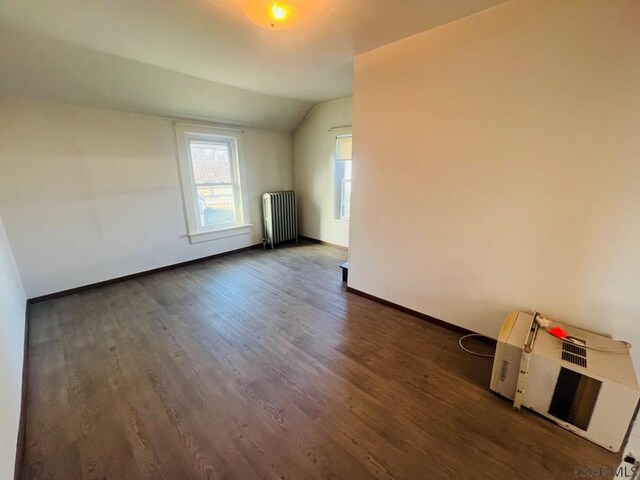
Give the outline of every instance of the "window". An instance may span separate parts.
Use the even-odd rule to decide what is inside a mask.
[[[237,214],[236,201],[237,195],[232,172],[232,164],[233,152],[232,141],[220,138],[208,140],[193,139],[189,141],[189,150],[193,171],[194,184],[198,201],[198,224],[200,229],[228,226],[237,223]]]
[[[344,221],[349,221],[350,214],[352,159],[352,136],[349,132],[348,134],[339,134],[335,136],[334,155],[333,153],[334,163],[334,218]]]
[[[245,223],[247,217],[243,208],[243,201],[241,185],[242,147],[242,132],[236,130],[176,124],[176,132],[184,201],[188,227],[188,233],[192,242],[211,240],[250,232],[250,225]]]

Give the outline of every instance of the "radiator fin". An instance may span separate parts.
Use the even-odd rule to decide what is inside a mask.
[[[263,196],[264,236],[264,243],[269,245],[273,248],[277,245],[289,241],[298,240],[297,215],[296,199],[294,191],[281,191],[279,192],[266,192]]]

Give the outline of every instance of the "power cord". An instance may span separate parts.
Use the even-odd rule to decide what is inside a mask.
[[[543,315],[536,312],[534,316],[539,326],[549,334],[556,337],[562,342],[569,343],[584,348],[602,352],[621,354],[627,353],[632,347],[632,346],[629,342],[617,340],[611,340],[622,345],[622,348],[618,349],[605,348],[586,344],[572,338],[562,331],[565,336],[558,336],[558,334],[553,332],[553,328],[551,328],[551,321]],[[472,333],[460,337],[458,343],[460,348],[466,352],[475,356],[487,358],[495,358],[495,355],[479,353],[466,348],[463,343],[467,338],[480,337],[489,338],[484,335],[476,333]]]
[[[479,357],[492,358],[496,356],[491,354],[486,354],[475,352],[469,349],[464,346],[463,341],[468,338],[476,337],[480,337],[489,338],[484,335],[476,333],[473,333],[462,336],[459,340],[458,343],[461,349],[468,353]]]
[[[632,347],[631,343],[624,341],[611,339],[613,343],[614,341],[622,345],[622,348],[614,349],[589,345],[574,339],[561,329],[551,328],[551,321],[543,315],[536,312],[535,317],[536,321],[541,328],[551,335],[554,336],[563,342],[572,344],[584,348],[607,353],[626,354]]]

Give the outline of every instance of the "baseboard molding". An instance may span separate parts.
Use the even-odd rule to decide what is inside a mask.
[[[26,423],[27,409],[28,387],[28,363],[29,333],[30,329],[29,306],[27,301],[25,308],[25,324],[24,345],[22,375],[21,402],[18,436],[17,440],[16,453],[14,472],[14,480],[21,480],[23,476],[23,470],[26,441]]]
[[[263,245],[260,243],[246,247],[183,262],[132,274],[103,281],[66,290],[28,299],[27,305],[31,305],[42,302],[66,296],[101,287],[162,272],[223,257],[226,256],[239,253],[253,249],[262,249]]]
[[[299,236],[299,239],[308,241],[312,243],[322,244],[325,245],[341,249],[347,251],[348,247],[332,243],[317,239],[305,236]]]
[[[423,313],[364,292],[351,287],[347,286],[347,292],[363,297],[396,310],[426,321],[462,335],[475,334],[476,332],[454,324],[444,321]],[[491,345],[495,345],[495,340],[487,337],[477,337],[478,340]]]

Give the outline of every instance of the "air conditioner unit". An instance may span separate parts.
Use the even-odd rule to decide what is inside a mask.
[[[514,401],[514,408],[519,409],[521,405],[549,418],[561,426],[613,452],[619,452],[635,415],[640,397],[640,391],[628,349],[620,342],[585,330],[554,322],[553,326],[559,327],[569,335],[565,340],[561,340],[539,325],[535,315],[513,311],[506,319],[499,334],[491,381],[492,390]]]

